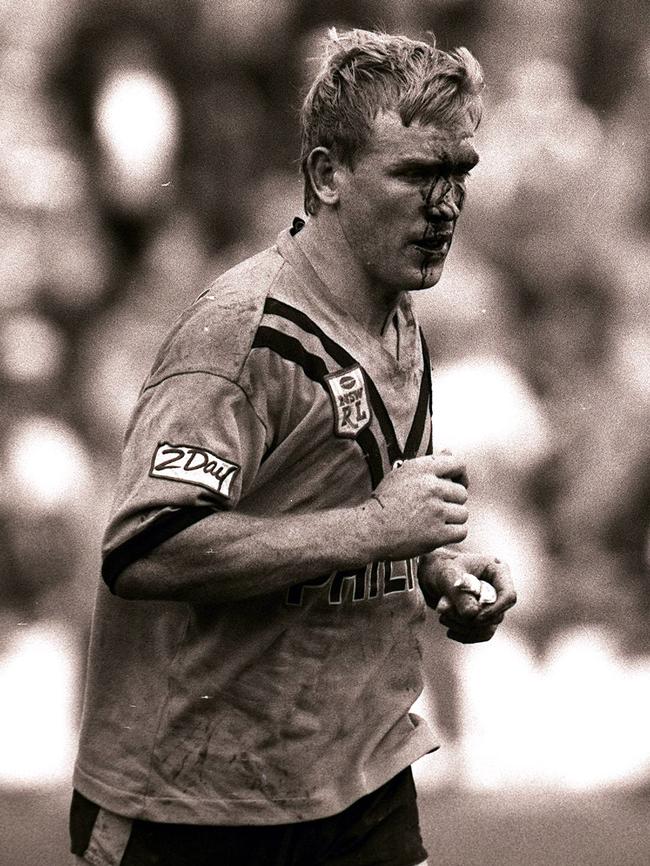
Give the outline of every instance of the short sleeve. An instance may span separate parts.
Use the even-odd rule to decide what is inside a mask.
[[[102,575],[111,590],[119,573],[129,564],[145,555],[165,540],[217,510],[235,508],[242,494],[252,486],[267,446],[266,427],[253,408],[246,394],[239,385],[219,375],[208,372],[176,373],[143,389],[126,436],[119,478],[112,512],[104,538]]]

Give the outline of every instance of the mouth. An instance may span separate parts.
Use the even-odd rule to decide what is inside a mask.
[[[433,232],[417,239],[411,243],[420,254],[430,259],[435,258],[442,258],[447,255],[451,244],[453,232]]]

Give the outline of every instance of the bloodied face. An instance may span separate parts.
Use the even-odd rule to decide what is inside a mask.
[[[339,165],[337,172],[339,195],[338,212],[341,228],[355,256],[371,282],[384,297],[389,298],[404,290],[429,288],[439,281],[451,243],[457,220],[463,206],[467,176],[479,159],[472,143],[473,127],[470,120],[447,127],[415,122],[406,128],[396,113],[382,113],[376,118],[370,142],[351,168]]]

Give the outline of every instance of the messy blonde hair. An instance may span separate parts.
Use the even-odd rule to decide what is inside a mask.
[[[319,201],[312,188],[307,172],[307,159],[314,147],[323,146],[332,150],[337,158],[351,168],[369,140],[373,121],[379,112],[392,110],[398,113],[404,125],[409,126],[414,120],[448,126],[468,116],[475,128],[480,122],[482,108],[480,94],[485,84],[480,64],[467,49],[462,47],[449,52],[438,49],[433,38],[430,43],[401,36],[355,29],[339,34],[332,28],[325,39],[322,65],[305,98],[301,113],[301,167],[305,180],[305,211],[310,215],[318,211]]]

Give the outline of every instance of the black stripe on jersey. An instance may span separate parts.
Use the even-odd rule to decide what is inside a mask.
[[[391,466],[398,460],[411,458],[416,456],[420,446],[426,420],[427,408],[431,407],[431,371],[429,354],[424,335],[420,330],[424,369],[416,411],[403,453],[400,448],[392,421],[374,382],[364,369],[364,374],[373,411],[379,423],[386,445]],[[309,317],[301,311],[277,299],[268,297],[265,303],[264,312],[291,321],[303,330],[317,337],[330,356],[343,367],[359,364],[346,350],[333,340]],[[432,445],[430,440],[426,454],[432,454]]]
[[[200,506],[200,507],[176,509],[172,511],[162,512],[151,524],[107,554],[102,565],[102,577],[113,594],[116,581],[121,572],[129,565],[147,555],[163,542],[215,512],[215,508],[211,506]]]
[[[428,443],[425,455],[433,455],[433,397],[431,383],[431,377],[432,373],[430,357],[424,333],[420,330],[423,359],[425,366],[425,371],[427,379],[428,403],[429,416],[431,420]]]
[[[306,376],[313,381],[321,385],[327,390],[324,380],[329,371],[323,359],[307,351],[297,339],[270,327],[260,325],[253,341],[252,348],[267,348],[289,361],[294,363],[301,367]]]
[[[324,389],[329,399],[329,391],[325,381],[325,377],[329,371],[323,359],[307,351],[297,339],[268,326],[259,326],[252,345],[253,348],[267,348],[286,360],[296,364],[302,369],[306,376]],[[375,438],[370,429],[366,426],[355,439],[360,447],[368,464],[373,489],[378,485],[384,476],[382,459],[379,447]]]
[[[402,459],[402,455],[392,421],[374,382],[364,369],[364,374],[367,382],[370,400],[374,414],[377,418],[385,440],[391,466],[393,466],[397,460]]]
[[[420,447],[428,413],[431,409],[431,370],[430,359],[424,335],[420,329],[423,363],[423,371],[418,402],[412,426],[405,445],[404,454],[405,459],[411,459],[417,456]],[[426,453],[430,455],[431,440],[430,438]]]
[[[301,311],[285,303],[274,298],[267,298],[264,308],[265,313],[274,315],[291,321],[304,331],[317,337],[329,355],[342,367],[356,366],[359,362],[330,337],[309,317]],[[364,374],[373,411],[379,423],[387,447],[388,455],[391,466],[402,456],[392,422],[374,382],[364,369]]]
[[[356,437],[356,441],[360,447],[363,453],[367,463],[371,479],[371,485],[373,490],[377,487],[384,477],[383,463],[379,447],[376,439],[369,427],[365,427]]]

